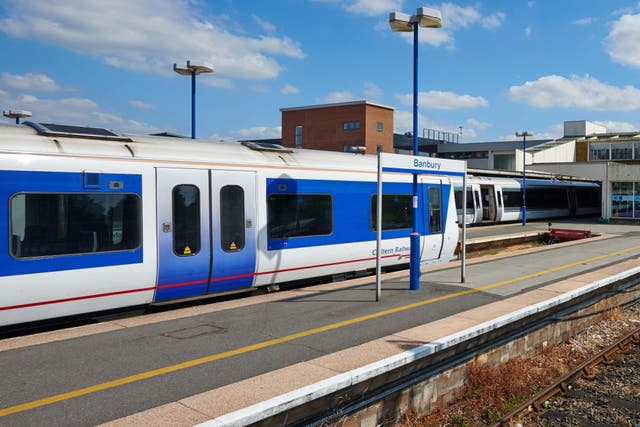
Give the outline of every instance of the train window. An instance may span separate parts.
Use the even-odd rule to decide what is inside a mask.
[[[517,188],[504,188],[502,189],[504,208],[506,210],[517,210],[521,209],[522,203],[522,193],[521,189]]]
[[[197,254],[201,250],[200,203],[200,196],[198,187],[184,184],[175,186],[172,192],[172,206],[174,230],[173,233],[173,248],[175,253],[180,256],[189,256]]]
[[[526,204],[527,208],[536,209],[562,209],[568,207],[568,198],[566,188],[544,188],[528,187],[526,191]]]
[[[455,202],[457,209],[461,209],[463,196],[462,187],[456,187],[454,192]],[[467,209],[471,209],[473,212],[474,205],[472,189],[470,187],[467,189],[466,202]]]
[[[579,207],[586,208],[590,207],[591,208],[600,207],[601,200],[600,192],[599,188],[577,187],[576,190],[576,195],[578,202]]]
[[[382,230],[412,229],[412,195],[382,195]],[[371,206],[370,225],[373,230],[377,230],[377,195],[371,196]]]
[[[134,194],[116,193],[45,193],[21,193],[11,197],[10,204],[11,255],[17,258],[24,258],[131,250],[141,246],[141,205],[139,196]]]
[[[234,252],[241,251],[245,246],[245,230],[244,228],[245,222],[244,191],[241,186],[233,185],[228,185],[221,188],[220,193],[220,210],[221,248],[227,252]]]
[[[330,195],[310,194],[272,194],[268,196],[267,221],[268,237],[274,239],[321,235],[327,235],[333,233],[333,214],[332,199]]]
[[[442,229],[441,220],[441,200],[440,189],[436,187],[430,187],[428,190],[429,223],[430,234],[440,233]]]

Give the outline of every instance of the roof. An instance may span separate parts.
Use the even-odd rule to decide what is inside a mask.
[[[519,139],[520,140],[469,143],[447,143],[438,145],[438,153],[457,152],[484,151],[509,150],[521,149],[523,141]],[[531,148],[554,140],[546,139],[541,139],[539,140],[526,140],[526,148],[529,152]]]
[[[348,102],[327,104],[323,104],[304,106],[284,108],[279,109],[282,112],[289,111],[306,110],[310,109],[331,108],[347,106],[360,105],[368,105],[391,110],[394,111],[394,108],[380,104],[374,103],[364,100],[357,101]]]

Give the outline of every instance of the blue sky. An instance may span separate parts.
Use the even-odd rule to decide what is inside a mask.
[[[395,108],[395,132],[411,131],[412,57],[412,34],[393,33],[388,26],[388,13],[395,11],[414,13],[417,7],[432,7],[442,12],[442,29],[421,29],[419,49],[420,133],[425,127],[452,132],[462,131],[462,142],[514,139],[514,131],[529,130],[538,138],[561,137],[563,121],[585,119],[605,125],[609,131],[640,130],[640,5],[637,1],[555,0],[462,1],[435,3],[394,0],[6,0],[0,1],[0,108],[32,111],[34,121],[106,127],[122,133],[147,133],[167,131],[190,135],[190,79],[172,72],[173,63],[185,63],[187,59],[209,63],[215,68],[215,73],[197,77],[197,136],[223,140],[280,137],[281,108],[365,99]]]

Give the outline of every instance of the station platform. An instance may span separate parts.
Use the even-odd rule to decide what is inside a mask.
[[[375,277],[368,277],[181,309],[139,317],[113,320],[88,326],[0,341],[0,370],[3,374],[3,387],[0,396],[0,425],[27,425],[188,426],[215,419],[296,390],[341,375],[537,303],[580,288],[588,284],[637,267],[640,255],[640,228],[634,226],[558,221],[565,228],[589,229],[599,237],[483,256],[467,260],[466,282],[461,284],[459,262],[422,271],[420,291],[410,291],[407,270],[384,275],[381,301],[375,302]],[[529,223],[526,228],[516,224],[468,229],[468,242],[517,234],[545,232],[548,223]]]

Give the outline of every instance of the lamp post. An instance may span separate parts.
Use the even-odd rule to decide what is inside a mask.
[[[33,114],[29,111],[21,110],[11,110],[7,111],[3,111],[3,114],[5,117],[15,119],[15,123],[18,124],[20,123],[20,118],[25,118],[33,116],[31,115]]]
[[[207,64],[202,63],[200,64],[196,64],[187,59],[186,67],[179,67],[174,62],[173,70],[180,75],[191,76],[191,138],[195,140],[195,109],[196,87],[196,75],[204,73],[210,73],[214,71],[212,67]]]
[[[528,131],[524,131],[520,132],[516,132],[516,137],[523,137],[523,172],[522,195],[522,227],[526,226],[526,137],[529,136],[529,137],[534,135]]]
[[[418,144],[418,27],[437,28],[442,27],[441,13],[437,10],[426,8],[418,8],[415,15],[409,15],[405,13],[397,12],[389,14],[389,23],[392,30],[396,32],[413,32],[413,156],[419,156]],[[420,286],[419,280],[420,274],[420,235],[418,229],[418,193],[417,174],[413,173],[413,207],[412,230],[410,238],[410,290],[419,290]]]

